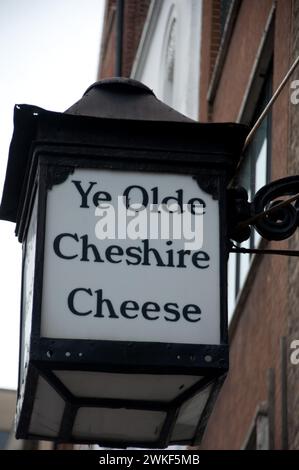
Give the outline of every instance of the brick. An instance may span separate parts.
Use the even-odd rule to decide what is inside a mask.
[[[280,337],[288,335],[288,310],[290,302],[288,295],[289,262],[287,257],[263,256],[249,278],[247,286],[237,310],[238,321],[234,332],[230,338],[230,372],[215,406],[201,445],[201,449],[241,449],[258,405],[267,399],[267,375],[269,368],[274,368],[275,375],[275,448],[281,448],[281,396]],[[272,0],[243,0],[237,17],[225,62],[221,71],[221,76],[212,110],[205,104],[209,80],[206,76],[201,78],[201,95],[200,108],[206,110],[200,115],[215,122],[235,121],[241,105],[272,4]],[[289,104],[288,93],[284,92],[273,107],[272,148],[272,179],[285,176],[287,172],[288,138],[288,112]],[[274,88],[278,85],[280,78],[288,71],[289,57],[291,3],[278,0],[276,16],[274,64]],[[209,49],[209,67],[211,73],[217,48],[217,42],[215,32],[211,26],[213,19],[211,9],[204,3],[203,29],[210,32],[209,42],[203,38],[204,47]],[[293,385],[293,442],[299,442],[298,413],[294,411],[295,401],[298,409],[298,397],[299,383],[296,381],[296,390]],[[299,299],[297,270],[293,275],[296,293],[292,289],[294,316]],[[299,374],[299,366],[297,371],[293,372],[292,379],[295,385],[295,374]],[[287,242],[283,242],[280,246],[287,247]],[[299,148],[298,141],[293,148]],[[204,23],[210,22],[210,28]],[[299,129],[298,121],[295,128]]]
[[[140,39],[146,17],[150,3],[150,0],[126,0],[124,6],[123,48],[122,71],[122,76],[128,77],[130,76],[132,67]],[[115,0],[108,0],[104,22],[103,40],[102,43],[103,47],[101,53],[99,72],[99,78],[103,78],[110,77],[115,75],[114,69],[115,59],[115,42],[116,38],[115,31],[116,26],[115,15]],[[112,26],[108,31],[109,21],[113,16],[113,22]]]
[[[293,365],[289,361],[288,374],[288,403],[289,441],[291,449],[299,449],[299,418],[298,414],[299,404],[299,366]],[[299,287],[298,283],[299,275],[299,267],[297,258],[290,258],[288,264],[288,297],[289,301],[288,336],[288,345],[294,340],[299,340],[299,317],[298,313],[299,297]],[[299,120],[298,105],[294,105],[290,103],[290,146],[288,156],[288,175],[299,174]],[[292,61],[299,55],[299,0],[294,0],[293,4],[292,33],[291,43]],[[299,250],[299,231],[289,240],[289,249],[295,250]],[[297,80],[299,76],[298,70],[292,78]]]

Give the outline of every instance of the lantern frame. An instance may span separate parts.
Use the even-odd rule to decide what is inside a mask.
[[[200,441],[216,398],[228,370],[227,280],[226,267],[229,246],[227,235],[227,184],[236,167],[248,127],[236,124],[201,124],[197,123],[105,118],[49,112],[32,106],[23,105],[15,108],[15,132],[11,147],[0,217],[17,222],[16,233],[20,241],[25,245],[35,194],[38,200],[37,219],[37,230],[31,334],[27,365],[22,369],[24,342],[22,334],[23,318],[21,314],[20,360],[17,417],[17,438],[54,440],[60,442],[91,443],[117,447],[164,447],[170,444],[196,444]],[[220,265],[219,285],[220,293],[220,345],[174,343],[42,338],[40,334],[47,194],[52,187],[65,181],[75,168],[82,168],[165,174],[182,174],[194,177],[202,190],[213,196],[219,203],[219,221]],[[197,382],[170,402],[163,401],[75,397],[54,374],[53,370],[86,371],[135,374],[176,375],[191,375],[200,377]],[[99,438],[77,439],[72,434],[72,428],[77,410],[82,407],[97,407],[101,408],[158,411],[166,414],[160,434],[155,441],[103,440]],[[33,408],[36,388],[39,376],[46,380],[65,401],[65,405],[58,435],[53,437],[28,432]],[[209,386],[209,395],[191,439],[172,440],[171,435],[181,408],[186,401],[196,396],[200,390],[205,390]],[[24,249],[23,272],[26,253]],[[24,300],[22,295],[21,313]]]

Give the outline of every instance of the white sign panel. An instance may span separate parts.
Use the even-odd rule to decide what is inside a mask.
[[[92,169],[76,169],[65,181],[48,191],[44,261],[41,337],[58,338],[202,344],[220,344],[220,298],[219,203],[200,188],[195,179],[187,175]]]

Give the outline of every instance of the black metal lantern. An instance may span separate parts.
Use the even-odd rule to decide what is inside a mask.
[[[2,219],[16,222],[16,233],[23,246],[20,359],[16,433],[19,438],[46,439],[63,442],[96,443],[108,446],[166,447],[169,443],[194,444],[200,441],[215,399],[228,369],[228,347],[226,297],[226,265],[228,253],[226,211],[226,186],[236,167],[248,128],[235,124],[201,124],[193,122],[157,100],[151,90],[136,81],[124,79],[111,79],[96,83],[89,88],[81,100],[64,113],[50,112],[33,106],[21,105],[15,108],[15,128],[11,145],[0,215]],[[96,237],[98,202],[112,204],[118,195],[124,197],[127,207],[134,198],[146,205],[176,201],[180,206],[200,201],[203,210],[203,244],[197,251],[183,250],[179,240],[142,239],[126,240],[117,234],[105,240]]]

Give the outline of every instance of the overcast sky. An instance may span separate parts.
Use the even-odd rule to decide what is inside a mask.
[[[90,84],[96,80],[100,46],[102,22],[105,0],[0,0],[0,160],[0,197],[2,192],[8,154],[8,150],[13,128],[13,109],[15,104],[33,104],[55,111],[63,111],[79,99]],[[21,271],[21,247],[14,235],[15,224],[0,221],[0,388],[17,388],[20,289]]]

